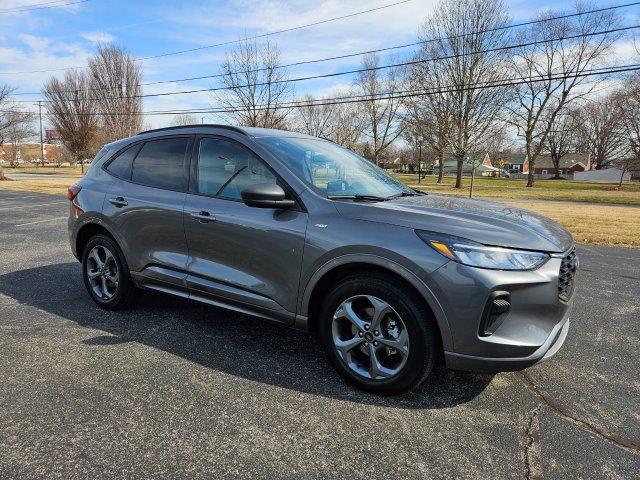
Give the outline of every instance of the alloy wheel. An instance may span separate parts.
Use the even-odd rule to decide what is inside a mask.
[[[410,344],[408,331],[405,324],[394,308],[386,302],[377,297],[369,295],[359,295],[348,298],[340,304],[333,315],[332,326],[332,337],[334,345],[339,357],[350,370],[363,377],[373,380],[385,380],[398,375],[406,363],[409,353]]]
[[[102,245],[96,245],[89,253],[86,264],[86,272],[91,289],[95,296],[103,300],[111,300],[117,292],[120,280],[118,266],[114,254],[106,247]]]

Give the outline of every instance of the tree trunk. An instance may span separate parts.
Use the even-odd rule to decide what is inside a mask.
[[[530,168],[527,179],[527,183],[526,187],[533,187],[534,185],[534,175],[533,170],[531,167],[531,162],[530,164]]]
[[[457,168],[456,179],[455,188],[462,188],[463,184],[462,182],[463,166],[464,159],[458,159],[457,162]]]
[[[531,152],[530,144],[531,140],[528,140],[526,159],[528,159],[529,165],[529,170],[527,179],[527,183],[526,187],[533,187],[534,185],[535,159],[532,157]]]
[[[438,177],[437,182],[438,184],[442,183],[444,174],[444,154],[442,151],[439,155],[438,162]]]
[[[623,187],[622,186],[624,175],[626,173],[626,169],[624,168],[623,167],[621,174],[619,184],[619,188]]]
[[[0,181],[7,180],[7,179],[4,174],[4,170],[2,165],[0,165]]]

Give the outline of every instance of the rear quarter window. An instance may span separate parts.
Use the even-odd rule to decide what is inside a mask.
[[[126,149],[109,162],[106,168],[108,172],[116,176],[127,180],[131,180],[132,164],[134,157],[135,159],[136,154],[140,148],[140,144],[136,144]]]

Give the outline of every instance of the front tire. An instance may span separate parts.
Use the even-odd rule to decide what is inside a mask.
[[[363,274],[345,278],[327,295],[320,312],[319,335],[327,356],[340,375],[358,388],[383,395],[394,395],[404,393],[418,386],[431,372],[437,355],[437,331],[432,317],[426,305],[415,295],[397,286],[387,277],[370,274]]]
[[[127,263],[121,250],[115,241],[110,236],[100,234],[94,236],[88,241],[83,250],[82,261],[83,278],[85,287],[94,302],[104,309],[113,310],[121,309],[129,306],[134,299],[136,289],[132,281]]]

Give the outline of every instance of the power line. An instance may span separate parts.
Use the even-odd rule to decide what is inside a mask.
[[[619,66],[586,70],[576,73],[559,72],[550,76],[546,75],[540,75],[527,78],[515,78],[476,83],[460,87],[445,86],[433,89],[422,89],[354,96],[330,98],[310,102],[302,100],[269,106],[265,105],[258,105],[252,109],[257,111],[278,108],[287,109],[305,106],[320,106],[346,104],[374,100],[389,100],[425,96],[436,94],[461,92],[474,89],[503,88],[520,85],[531,82],[539,82],[553,80],[567,80],[602,75],[631,72],[640,70],[640,64],[630,64]],[[235,108],[203,109],[133,112],[93,112],[78,115],[114,115],[131,116],[154,115],[173,115],[183,113],[232,113],[244,111],[243,107],[239,106]],[[12,111],[5,110],[4,114]]]
[[[182,50],[170,52],[144,57],[137,59],[142,61],[146,60],[194,52],[227,45],[249,40],[253,40],[269,36],[298,30],[327,23],[353,17],[359,15],[381,10],[413,1],[414,0],[403,0],[389,4],[332,18],[294,27],[288,28],[244,38],[240,40],[234,40]]]
[[[397,2],[344,15],[297,26],[266,33],[242,38],[243,39],[225,41],[216,44],[206,45],[189,49],[164,53],[145,57],[136,58],[135,61],[142,61],[152,59],[193,52],[206,49],[233,44],[249,40],[253,40],[270,36],[311,27],[336,21],[384,9],[414,1],[415,0],[402,0]],[[26,74],[70,70],[78,68],[88,68],[85,66],[70,67],[16,72],[0,72],[0,75],[9,75]],[[82,0],[86,2],[91,0]]]
[[[15,13],[19,13],[29,11],[44,9],[63,7],[68,6],[85,3],[89,2],[94,0],[78,0],[74,1],[60,0],[53,0],[53,1],[34,4],[28,5],[26,6],[0,10],[0,14]]]
[[[640,24],[631,26],[623,27],[584,34],[579,34],[562,37],[534,41],[482,50],[416,60],[372,67],[362,68],[345,71],[279,80],[268,82],[261,82],[249,85],[243,85],[232,87],[228,86],[196,89],[173,92],[165,92],[153,94],[143,94],[127,96],[115,96],[105,97],[105,99],[121,99],[144,98],[158,97],[209,92],[229,90],[278,84],[303,81],[347,75],[379,70],[409,66],[427,62],[445,60],[506,50],[512,50],[534,45],[586,37],[616,33],[633,29],[640,28]],[[22,102],[26,103],[31,101],[23,101],[17,100],[18,103]],[[88,100],[101,100],[97,98],[91,98]]]
[[[301,61],[283,65],[278,68],[284,68],[353,57],[372,53],[376,53],[426,44],[447,39],[461,38],[467,36],[515,28],[552,21],[576,17],[639,5],[640,1],[628,3],[551,17],[547,17],[499,27],[454,35],[449,37],[441,37],[415,42],[372,50],[305,61]],[[141,83],[142,86],[169,83],[175,83],[221,77],[222,74],[208,75],[152,82]],[[68,70],[76,68],[86,68],[86,65],[81,67],[69,67],[54,69],[14,72],[0,72],[0,75],[10,75],[39,73]],[[197,47],[198,49],[211,48],[215,46],[231,44],[260,37],[248,37],[244,39],[224,42],[219,44]],[[145,58],[156,58],[181,53],[179,52],[170,52],[153,57]],[[344,17],[338,17],[322,21],[323,24]],[[287,30],[262,34],[262,36],[273,35]],[[249,73],[264,71],[265,68],[250,70]],[[349,14],[352,16],[371,11],[371,10]],[[387,8],[398,3],[379,7],[378,9]],[[32,95],[37,93],[23,93],[13,95]],[[306,26],[299,26],[294,29],[306,28]]]
[[[561,80],[619,73],[640,70],[640,64],[631,64],[614,67],[599,68],[586,70],[579,73],[568,74],[564,72],[557,73],[550,76],[542,74],[527,78],[498,80],[477,83],[464,87],[456,87],[446,86],[433,89],[417,89],[392,92],[381,92],[364,95],[352,95],[344,97],[337,97],[314,100],[297,100],[271,106],[258,106],[257,110],[266,110],[276,108],[296,108],[308,106],[317,106],[334,105],[348,103],[356,103],[373,100],[387,100],[446,93],[453,93],[475,89],[498,88],[521,85],[530,82],[539,82],[552,80]],[[159,111],[145,112],[149,114],[190,113],[230,113],[244,111],[242,107],[231,109],[215,109],[183,110],[179,111],[173,110],[167,112]]]
[[[376,50],[376,52],[399,48],[403,48],[420,44],[480,34],[520,27],[543,22],[569,18],[632,6],[640,5],[640,1],[597,9],[541,19],[531,20],[525,22],[472,32],[455,35],[448,37],[441,37],[388,48]],[[240,40],[226,42],[198,47],[191,49],[171,52],[145,57],[139,58],[139,60],[158,58],[175,55],[237,43],[241,41],[256,39],[278,33],[282,33],[320,24],[339,19],[347,18],[356,15],[386,8],[411,1],[407,0],[392,4],[364,11],[306,25],[250,37]],[[339,56],[330,59],[343,58],[343,56]],[[360,55],[360,53],[351,55]]]

